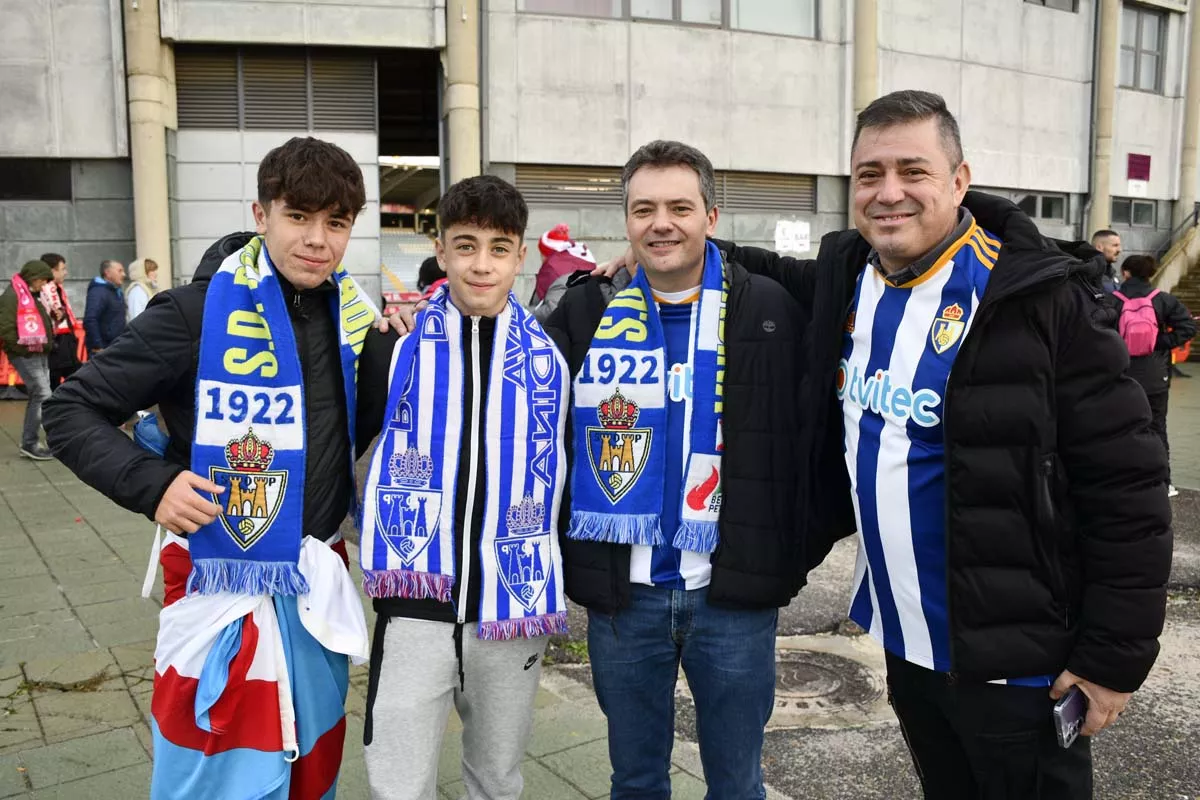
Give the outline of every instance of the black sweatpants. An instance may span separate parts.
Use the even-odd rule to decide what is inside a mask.
[[[1053,701],[1046,686],[1038,688],[955,681],[951,676],[912,664],[887,653],[888,698],[897,715],[927,800],[1089,800],[1092,796],[1092,770],[1089,738],[1078,737],[1070,749],[1059,748],[1052,718]]]
[[[1169,462],[1169,444],[1167,432],[1167,419],[1169,391],[1162,391],[1147,396],[1152,414],[1151,429],[1161,440],[1167,453]],[[1168,471],[1168,483],[1171,482],[1169,469]]]

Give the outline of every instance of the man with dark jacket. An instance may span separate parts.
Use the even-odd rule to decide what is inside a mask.
[[[99,274],[88,287],[85,306],[85,341],[89,355],[99,352],[113,343],[126,327],[126,307],[122,287],[125,277],[125,267],[118,261],[106,260],[101,263]]]
[[[353,457],[367,448],[382,424],[383,398],[377,396],[354,418],[357,355],[375,314],[340,264],[354,219],[366,201],[361,172],[351,156],[333,144],[299,137],[271,151],[259,167],[259,200],[253,205],[260,238],[245,232],[224,237],[206,251],[192,283],[159,293],[122,334],[63,384],[46,407],[47,436],[56,455],[85,482],[127,509],[143,514],[172,533],[162,551],[165,599],[164,622],[195,575],[196,551],[206,537],[223,542],[230,537],[247,552],[276,534],[313,540],[346,559],[338,528],[354,504]],[[202,758],[248,741],[267,742],[254,732],[268,729],[272,704],[243,706],[220,730],[197,727],[191,697],[156,696],[165,665],[156,673],[154,797],[258,795],[249,781],[267,781],[275,774],[264,768],[224,769],[221,761]],[[346,653],[329,650],[301,625],[291,624],[287,665],[296,702],[295,752],[274,752],[270,768],[283,770],[284,789],[320,797],[335,786],[345,730],[342,709],[348,679]],[[211,359],[205,355],[205,322],[217,279],[225,286],[263,286],[261,312],[218,306],[218,335],[234,328],[242,342]],[[171,438],[161,458],[139,447],[115,426],[138,410],[157,404]],[[209,364],[230,365],[246,377],[260,365],[274,365],[269,374],[295,374],[301,386],[267,392],[226,382],[202,381],[198,373]],[[279,508],[287,488],[302,485],[298,512],[282,531],[266,504]],[[353,608],[320,620],[344,642],[353,639],[334,625],[358,615],[364,657],[367,631],[356,599]],[[230,468],[203,469],[194,456],[207,441],[223,448]],[[302,473],[280,483],[281,465],[298,443],[304,455]],[[237,482],[221,484],[232,473],[256,487],[254,500],[224,503],[239,488]],[[280,621],[295,610],[295,595],[270,590]],[[291,328],[291,341],[276,347],[282,317]],[[334,608],[333,591],[316,612]],[[237,534],[264,533],[246,545]],[[349,581],[344,569],[331,579]],[[254,746],[271,754],[272,745]]]
[[[6,354],[25,385],[28,397],[20,446],[20,455],[35,460],[50,460],[54,457],[40,439],[44,400],[49,397],[51,390],[48,358],[55,346],[52,318],[40,299],[40,293],[45,284],[53,278],[51,268],[39,259],[26,263],[0,296],[0,341]]]
[[[859,530],[859,560],[850,614],[886,648],[889,693],[927,798],[1090,798],[1091,747],[1085,737],[1066,750],[1058,746],[1051,713],[1054,701],[1076,685],[1087,696],[1086,738],[1113,723],[1154,663],[1164,616],[1172,541],[1165,452],[1151,430],[1145,394],[1124,374],[1128,356],[1084,270],[1086,265],[1041,236],[1032,221],[1009,202],[971,192],[956,122],[938,95],[908,90],[877,99],[859,117],[851,159],[856,230],[825,235],[815,263],[729,245],[730,258],[783,283],[812,318],[807,338],[807,380],[803,394],[805,480],[801,494],[812,565],[842,536]]]
[[[1197,333],[1196,323],[1188,309],[1172,294],[1155,290],[1149,281],[1158,267],[1154,257],[1143,255],[1128,256],[1122,266],[1123,279],[1119,291],[1114,293],[1119,318],[1124,316],[1126,302],[1149,298],[1157,329],[1151,352],[1140,351],[1136,356],[1131,352],[1128,374],[1142,386],[1149,402],[1152,416],[1152,428],[1161,441],[1169,456],[1169,442],[1167,432],[1167,417],[1170,383],[1171,351],[1191,341]],[[1178,492],[1170,481],[1168,468],[1168,497],[1177,496]]]
[[[624,168],[627,232],[641,269],[633,284],[610,300],[601,279],[570,289],[546,324],[574,374],[572,472],[569,532],[563,543],[567,595],[588,609],[588,643],[596,694],[608,721],[613,797],[668,798],[677,675],[681,664],[696,702],[700,751],[710,797],[764,797],[761,761],[764,728],[774,706],[776,614],[798,592],[805,562],[797,521],[799,421],[794,409],[802,378],[797,354],[805,315],[781,287],[748,272],[705,242],[717,223],[713,169],[705,155],[684,144],[658,141],[639,148]]]

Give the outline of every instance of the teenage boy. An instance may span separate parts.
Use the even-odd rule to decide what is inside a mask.
[[[45,423],[51,448],[82,480],[124,507],[144,514],[170,532],[161,554],[166,604],[160,619],[151,725],[155,742],[151,797],[332,797],[345,734],[344,704],[348,683],[347,656],[366,659],[367,627],[345,564],[338,527],[352,505],[358,355],[377,315],[341,263],[355,218],[366,202],[362,174],[349,153],[314,138],[295,138],[268,153],[258,169],[258,201],[253,205],[258,234],[231,234],[210,247],[192,283],[158,294],[127,330],[62,385],[47,406]],[[158,405],[171,437],[162,458],[143,450],[115,426],[141,409]],[[368,431],[358,438],[366,446],[374,435]]]
[[[764,729],[774,705],[776,616],[803,585],[805,557],[795,505],[801,465],[795,398],[800,390],[799,350],[803,313],[781,287],[747,272],[706,241],[718,222],[713,167],[704,153],[679,142],[655,141],[637,150],[623,171],[627,235],[640,268],[632,284],[606,304],[602,281],[592,280],[568,291],[546,325],[567,356],[574,382],[570,528],[564,551],[567,595],[588,609],[588,640],[597,697],[608,721],[613,798],[669,798],[677,675],[681,665],[695,700],[700,753],[710,798],[764,798],[761,763]]]
[[[542,657],[549,635],[567,630],[557,524],[567,468],[563,447],[568,381],[566,365],[549,337],[510,291],[525,256],[526,203],[513,185],[486,175],[462,181],[449,188],[439,206],[440,232],[435,251],[448,280],[416,319],[414,331],[391,350],[368,344],[363,369],[374,376],[379,361],[392,364],[387,387],[360,385],[360,392],[387,395],[384,429],[371,460],[363,501],[361,556],[365,588],[378,614],[372,652],[364,742],[369,784],[375,798],[426,800],[435,798],[440,745],[452,704],[463,722],[463,775],[468,798],[519,799],[523,785],[520,766],[529,737]]]

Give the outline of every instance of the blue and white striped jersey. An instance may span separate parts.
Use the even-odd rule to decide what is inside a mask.
[[[999,241],[972,221],[967,229],[926,272],[904,285],[892,285],[871,265],[860,276],[844,337],[843,356],[837,376],[837,394],[843,409],[845,450],[859,532],[859,549],[850,616],[894,655],[926,668],[945,672],[951,669],[946,576],[943,410],[946,385],[957,353],[970,330],[1000,248]],[[999,681],[1014,684],[1049,686],[1046,678]]]

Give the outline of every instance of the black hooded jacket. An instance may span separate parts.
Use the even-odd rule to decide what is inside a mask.
[[[1130,359],[1115,329],[1112,305],[1100,296],[1092,249],[1070,255],[1039,234],[1033,222],[1010,201],[970,191],[963,201],[978,223],[1004,243],[970,331],[957,356],[944,394],[946,552],[952,671],[975,680],[1054,674],[1064,669],[1116,691],[1133,691],[1141,685],[1156,658],[1163,623],[1172,544],[1165,451],[1149,428],[1150,412],[1144,391],[1124,374]],[[856,526],[843,450],[842,412],[834,389],[845,324],[857,277],[867,264],[870,247],[856,230],[825,235],[816,261],[783,258],[763,250],[728,245],[732,259],[785,285],[812,317],[807,344],[808,364],[797,412],[805,417],[802,451],[807,462],[802,492],[810,566],[819,563],[835,540],[852,533]]]
[[[1170,351],[1187,343],[1196,335],[1197,326],[1188,309],[1174,295],[1160,291],[1151,301],[1159,324],[1159,332],[1154,352],[1148,355],[1131,357],[1128,374],[1141,384],[1147,395],[1161,394],[1169,389]],[[1140,278],[1132,277],[1121,284],[1120,293],[1131,300],[1148,296],[1154,289],[1149,282]],[[1124,303],[1120,298],[1113,296],[1118,315],[1123,311]]]
[[[254,234],[240,233],[223,237],[206,251],[191,283],[157,294],[119,337],[57,389],[43,407],[44,425],[52,452],[82,480],[123,507],[152,519],[160,500],[175,476],[189,467],[195,423],[195,387],[204,307],[210,279],[225,257],[243,247]],[[338,352],[338,334],[328,295],[337,289],[330,283],[298,293],[280,276],[294,331],[303,374],[307,447],[303,516],[304,532],[325,540],[335,533],[350,508],[354,487],[347,434],[347,407]],[[163,460],[138,446],[117,427],[137,411],[156,405],[171,437]],[[381,427],[383,400],[377,398],[376,407],[358,416],[358,452],[364,450]]]

